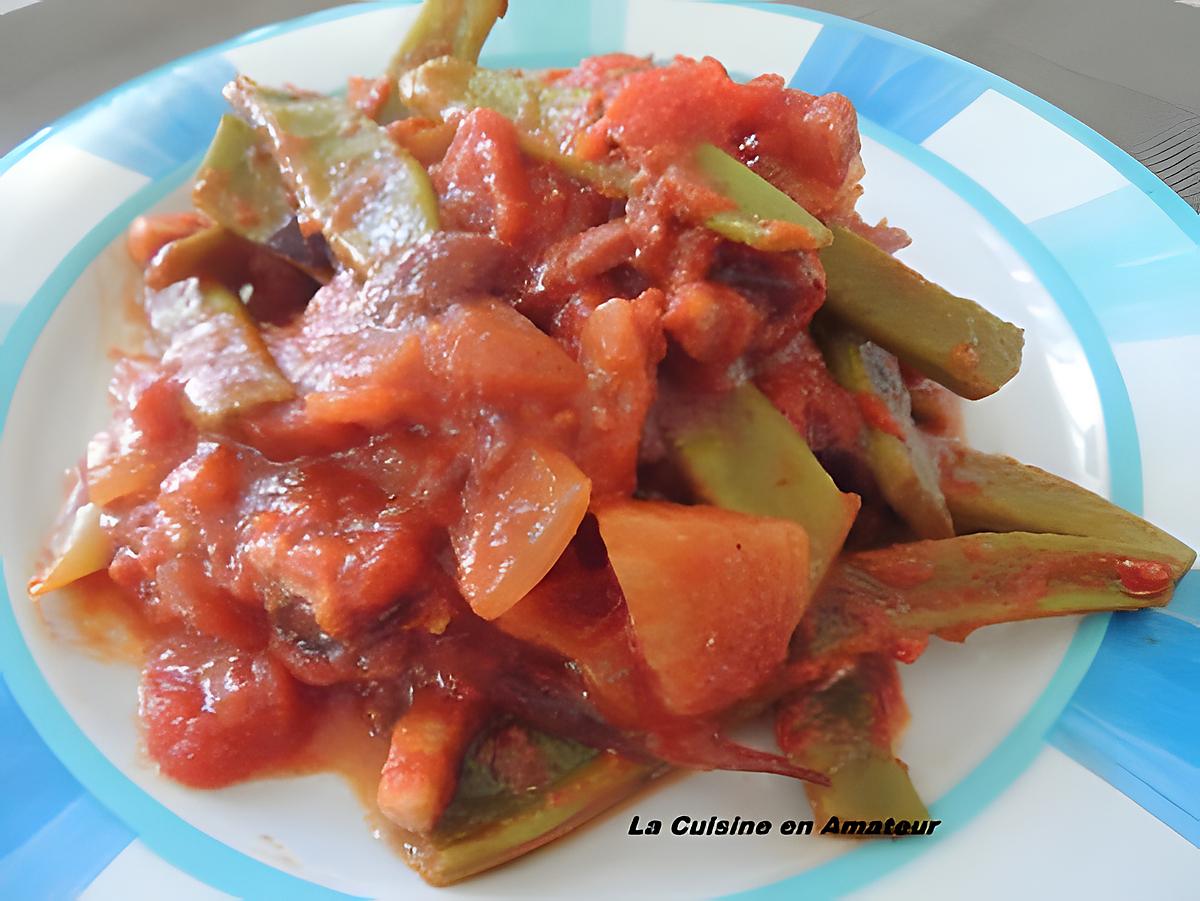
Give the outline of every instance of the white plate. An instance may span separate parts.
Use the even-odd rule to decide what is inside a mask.
[[[327,890],[377,897],[656,895],[690,897],[758,888],[828,895],[867,884],[945,839],[854,845],[821,837],[635,838],[627,834],[630,817],[745,816],[777,822],[809,815],[801,787],[775,777],[724,773],[693,775],[644,794],[599,822],[521,861],[448,890],[429,890],[372,832],[358,801],[336,776],[256,781],[213,792],[190,791],[159,776],[138,753],[135,670],[89,658],[55,637],[69,628],[46,602],[44,618],[25,595],[24,582],[61,497],[63,473],[105,418],[106,346],[115,310],[133,274],[117,241],[134,214],[187,208],[187,181],[221,108],[218,89],[238,68],[264,81],[335,90],[348,75],[379,71],[415,8],[369,4],[339,9],[261,31],[150,74],[74,115],[0,163],[0,271],[6,272],[0,327],[13,322],[0,362],[0,510],[0,544],[9,603],[0,602],[0,644],[6,681],[39,733],[84,788],[63,798],[96,798],[120,823],[88,810],[106,862],[133,835],[172,864],[231,894],[295,896]],[[863,118],[866,192],[860,207],[868,220],[886,215],[915,239],[901,256],[923,273],[1027,329],[1023,371],[1001,393],[968,408],[968,438],[981,449],[1011,453],[1138,509],[1144,499],[1158,521],[1186,539],[1200,537],[1200,488],[1169,473],[1144,478],[1138,457],[1168,460],[1152,347],[1185,361],[1195,390],[1200,329],[1180,281],[1200,270],[1196,225],[1172,202],[1143,193],[1149,174],[1071,119],[986,73],[925,47],[847,21],[800,10],[651,2],[554,4],[543,0],[514,0],[483,61],[560,66],[597,51],[714,54],[740,75],[776,70],[807,90],[840,89],[857,101]],[[899,751],[948,838],[965,828],[1033,759],[1101,644],[1107,617],[1010,625],[982,631],[960,646],[937,642],[903,677],[914,722]],[[87,852],[60,846],[29,865],[69,872]],[[1113,287],[1129,283],[1131,266],[1159,290],[1137,307]],[[1132,257],[1126,232],[1095,216],[1134,216],[1144,226]]]

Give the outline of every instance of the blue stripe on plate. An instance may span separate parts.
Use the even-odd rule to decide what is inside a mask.
[[[1050,737],[1050,741],[1200,848],[1200,571],[1194,571],[1184,578],[1172,603],[1166,608],[1113,616],[1106,637],[1087,674]]]
[[[143,82],[109,97],[106,102],[62,131],[61,139],[110,161],[154,179],[170,173],[210,141],[220,116],[229,109],[221,93],[223,86],[237,75],[235,68],[219,53],[171,66],[159,79]]]
[[[0,798],[5,799],[0,809],[0,858],[25,842],[31,834],[56,815],[69,803],[82,793],[83,789],[69,774],[40,739],[17,705],[4,681],[0,678],[0,757],[4,767],[0,772]]]
[[[1033,223],[1030,228],[1057,257],[1089,299],[1107,334],[1119,342],[1200,334],[1200,243],[1179,229],[1164,226],[1161,208],[1137,186],[1130,186]]]
[[[53,899],[77,897],[133,839],[132,833],[89,795],[81,794],[19,848],[0,860],[0,891],[6,899]]]
[[[89,884],[134,837],[131,831],[96,802],[65,769],[33,729],[11,695],[4,681],[0,678],[0,759],[5,767],[0,772],[0,796],[5,800],[0,807],[0,896],[7,898],[49,898],[72,897]]]
[[[554,68],[574,66],[583,57],[622,50],[624,44],[627,0],[570,0],[521,0],[510,4],[507,11],[490,35],[480,58],[482,64],[495,67]]]
[[[904,45],[869,34],[848,29],[828,27],[822,29],[791,81],[791,85],[812,93],[839,92],[852,99],[861,115],[918,144],[976,99],[986,89],[987,81],[961,69],[955,60],[933,56],[917,45]]]

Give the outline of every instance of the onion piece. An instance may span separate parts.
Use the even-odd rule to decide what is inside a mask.
[[[90,502],[78,507],[71,516],[64,520],[57,536],[51,545],[55,552],[52,562],[29,582],[28,589],[31,595],[40,596],[59,589],[108,566],[112,559],[113,549],[109,538],[100,525],[101,510],[97,504]]]
[[[517,449],[494,471],[477,472],[468,488],[465,514],[451,537],[458,562],[458,584],[474,611],[485,620],[495,619],[516,604],[546,575],[565,550],[586,514],[591,494],[591,482],[566,455],[558,451],[525,446]]]

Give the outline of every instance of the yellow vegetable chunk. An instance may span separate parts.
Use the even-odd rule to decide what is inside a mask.
[[[784,662],[790,638],[809,599],[808,538],[803,527],[786,520],[758,517],[712,507],[629,500],[602,504],[595,512],[611,564],[626,600],[635,639],[650,669],[656,674],[666,707],[680,715],[700,715],[724,709],[751,694]]]

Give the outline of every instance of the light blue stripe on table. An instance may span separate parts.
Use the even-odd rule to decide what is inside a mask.
[[[107,101],[59,132],[52,140],[62,140],[117,164],[152,178],[164,176],[195,155],[197,148],[206,146],[211,138],[221,114],[230,110],[220,91],[237,73],[231,63],[217,53],[174,65],[160,77],[139,82],[108,97]]]
[[[0,859],[26,841],[33,832],[60,812],[62,808],[83,793],[83,789],[48,750],[20,710],[4,682],[0,678],[0,757],[3,767],[0,771],[0,798],[4,799],[0,809]]]
[[[1167,608],[1113,615],[1102,645],[1086,675],[1049,738],[1053,743],[1200,848],[1200,571],[1193,571],[1184,579],[1173,601]]]
[[[133,840],[134,834],[87,793],[44,744],[17,705],[4,682],[0,679],[0,794],[4,800],[0,807],[0,897],[7,899],[47,899],[73,897],[85,887]]]

